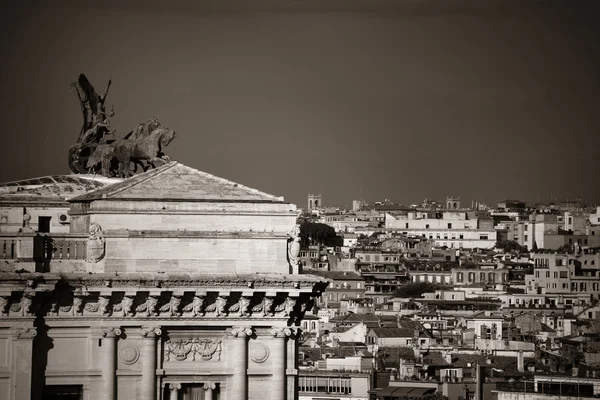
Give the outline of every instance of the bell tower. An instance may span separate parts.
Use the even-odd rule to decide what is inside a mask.
[[[322,198],[321,194],[309,194],[308,197],[308,210],[311,210],[319,208],[323,207],[322,202]]]

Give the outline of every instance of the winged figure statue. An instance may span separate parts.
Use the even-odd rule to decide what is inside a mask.
[[[99,144],[104,143],[109,143],[115,139],[110,137],[115,131],[110,129],[110,122],[108,118],[114,116],[114,110],[106,111],[105,104],[111,83],[110,79],[103,95],[99,95],[84,74],[80,74],[77,82],[71,83],[78,97],[83,115],[83,123],[77,143],[72,147],[69,156],[69,165],[71,170],[75,173],[83,173],[94,172],[89,170],[86,166],[88,158]]]
[[[99,174],[109,177],[114,176],[127,177],[137,173],[139,168],[143,171],[161,165],[171,160],[163,152],[164,147],[168,145],[175,136],[175,132],[170,129],[163,127],[157,119],[153,118],[144,123],[139,124],[122,139],[117,138],[111,127],[109,119],[115,115],[112,106],[110,111],[106,111],[106,100],[111,84],[110,79],[104,93],[100,96],[84,74],[80,74],[77,81],[71,84],[79,100],[83,116],[83,124],[79,134],[78,140],[69,150],[69,166],[72,172],[84,174],[88,173]]]

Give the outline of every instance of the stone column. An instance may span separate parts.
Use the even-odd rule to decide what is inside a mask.
[[[287,365],[286,358],[286,338],[292,334],[292,330],[286,327],[287,328],[275,328],[270,331],[274,338],[271,342],[272,343],[271,347],[272,367],[273,368],[271,386],[271,400],[286,400],[286,369]]]
[[[155,327],[146,327],[141,329],[141,334],[143,341],[140,352],[140,356],[142,365],[142,375],[140,391],[140,400],[156,400],[156,347],[157,339],[162,333],[160,329]]]
[[[230,353],[228,356],[229,364],[233,373],[231,379],[230,392],[230,400],[247,400],[247,377],[248,359],[247,339],[252,333],[252,329],[248,328],[237,327],[237,328],[232,329],[231,334],[233,338]]]
[[[204,400],[213,400],[213,391],[216,387],[217,386],[213,383],[205,383],[204,388],[206,391]]]
[[[30,400],[31,396],[33,353],[33,340],[37,333],[35,328],[34,327],[21,329],[16,334],[14,344],[14,352],[12,364],[14,369],[12,373],[14,390],[12,398],[15,400]]]
[[[116,371],[117,367],[116,358],[116,338],[121,335],[121,330],[118,328],[107,328],[102,331],[102,351],[103,355],[102,362],[102,375],[104,382],[104,394],[103,398],[107,400],[115,400],[116,378]]]
[[[178,390],[180,390],[182,386],[181,385],[180,383],[170,383],[169,389],[170,387],[170,393],[169,400],[178,400]]]

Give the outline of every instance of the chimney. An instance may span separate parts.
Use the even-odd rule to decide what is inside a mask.
[[[524,372],[524,354],[523,350],[519,350],[518,352],[517,359],[517,368],[518,372]]]
[[[445,355],[445,360],[448,364],[452,364],[452,354],[449,352],[448,351]]]

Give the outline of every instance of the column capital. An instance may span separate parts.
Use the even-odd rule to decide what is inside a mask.
[[[274,337],[279,338],[283,338],[292,336],[294,332],[291,328],[287,327],[276,327],[272,329],[271,330],[271,335]]]
[[[245,327],[234,327],[231,331],[231,335],[234,337],[238,338],[242,338],[244,339],[251,336],[253,334],[253,330],[251,328]]]
[[[31,328],[26,328],[20,329],[15,332],[15,338],[19,340],[33,340],[36,335],[37,335],[37,331],[35,327],[29,327]]]
[[[171,382],[173,383],[169,383],[169,389],[172,390],[180,390],[182,387],[181,383],[175,382]]]
[[[104,338],[115,338],[121,336],[122,332],[120,328],[116,327],[111,327],[107,328],[103,328],[101,331],[101,336]]]
[[[211,383],[205,383],[203,388],[206,390],[212,390],[216,389],[216,384],[213,382],[209,382]]]
[[[156,337],[159,337],[162,333],[161,329],[158,327],[143,327],[140,332],[142,338],[149,339],[156,339]]]

